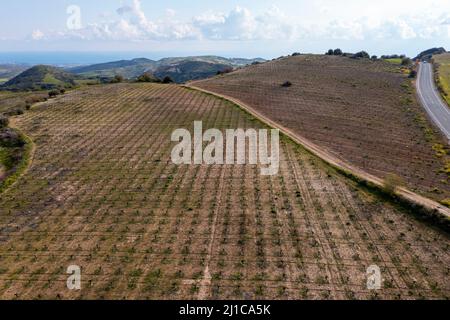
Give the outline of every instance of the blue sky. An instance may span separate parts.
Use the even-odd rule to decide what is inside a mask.
[[[218,1],[194,0],[190,1],[172,0],[161,1],[147,0],[125,0],[121,1],[107,0],[18,0],[14,1],[2,1],[0,5],[0,51],[90,51],[147,52],[152,55],[218,54],[228,56],[258,56],[269,58],[297,51],[320,53],[331,47],[339,47],[350,52],[364,49],[372,54],[405,53],[411,56],[424,49],[434,46],[450,46],[450,1],[434,0],[425,1],[411,0],[347,0],[343,1],[327,0],[236,0]],[[79,10],[67,12],[68,7],[76,5]]]

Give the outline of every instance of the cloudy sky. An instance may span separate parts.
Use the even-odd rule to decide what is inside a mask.
[[[404,53],[411,55],[433,46],[450,46],[450,0],[347,0],[343,1],[327,0],[193,0],[189,1],[179,0],[156,1],[152,0],[38,0],[1,1],[0,8],[0,51],[99,51],[144,52],[169,55],[200,54],[220,54],[228,56],[258,56],[269,58],[295,51],[320,53],[331,47],[339,47],[350,52],[365,49],[371,54]]]

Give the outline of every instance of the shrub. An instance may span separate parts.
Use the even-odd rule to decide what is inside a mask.
[[[371,60],[375,61],[378,60],[378,57],[375,55],[374,54],[371,58]]]
[[[162,83],[167,84],[173,83],[173,79],[172,81],[171,77],[167,76],[163,78]]]
[[[146,73],[142,74],[142,75],[138,77],[136,81],[139,82],[145,83],[152,82],[157,82],[157,79],[156,79],[151,75],[147,73]]]
[[[217,75],[221,75],[233,72],[233,68],[225,68],[227,69],[217,71]]]
[[[3,128],[7,127],[9,123],[9,119],[5,116],[0,116],[0,129]]]
[[[327,55],[334,55],[339,56],[343,55],[343,51],[341,49],[337,48],[338,49],[329,49],[326,54]]]
[[[409,76],[409,78],[416,78],[417,76],[417,71],[415,70],[411,70]]]
[[[298,52],[295,52],[291,55],[294,56],[299,56],[302,54]]]
[[[292,85],[293,84],[289,81],[287,81],[283,83],[282,86],[283,87],[291,87]]]
[[[0,146],[8,148],[21,147],[25,144],[25,143],[17,132],[12,129],[8,128],[7,128],[1,132],[0,133]]]
[[[395,194],[395,192],[399,187],[403,186],[403,182],[402,178],[401,178],[395,174],[388,174],[385,178],[383,184],[383,190],[387,193],[391,195]]]
[[[35,95],[28,97],[25,102],[28,104],[32,105],[32,104],[45,101],[47,98],[46,96],[42,95]]]
[[[120,83],[124,81],[124,80],[123,76],[119,75],[117,75],[109,82],[112,83]]]
[[[353,55],[353,58],[365,58],[369,59],[370,58],[369,54],[365,51],[361,51]]]
[[[55,90],[48,91],[50,92],[48,94],[50,98],[53,98],[59,95],[60,93],[60,91],[55,89]]]
[[[412,62],[413,61],[409,58],[406,57],[402,58],[402,62],[400,63],[404,66],[407,66],[411,64]]]

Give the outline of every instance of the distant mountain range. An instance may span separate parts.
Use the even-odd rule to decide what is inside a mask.
[[[144,75],[149,79],[156,77],[162,80],[166,77],[170,77],[175,83],[182,83],[191,80],[195,80],[207,78],[222,72],[241,67],[254,63],[264,62],[265,60],[260,58],[252,59],[234,58],[230,59],[217,56],[195,56],[193,57],[186,57],[166,58],[156,61],[144,58],[140,58],[131,60],[123,60],[84,66],[73,67],[64,69],[45,65],[40,65],[32,67],[28,69],[26,65],[0,65],[0,78],[5,82],[0,88],[8,90],[48,90],[56,88],[66,88],[71,87],[84,79],[97,79],[102,82],[108,81],[119,75],[126,79],[135,80]]]
[[[235,68],[245,66],[257,62],[263,62],[266,60],[259,58],[254,59],[232,58],[230,59],[217,56],[195,56],[193,57],[184,57],[166,58],[156,61],[144,58],[129,60],[124,60],[78,67],[67,69],[70,72],[85,77],[112,77],[120,75],[128,79],[133,79],[138,77],[148,71],[161,79],[169,75],[175,82],[184,82],[189,80],[205,78],[217,74],[218,71],[223,71],[230,68]]]
[[[104,63],[77,67],[66,69],[69,72],[80,75],[84,77],[113,77],[119,75],[129,79],[137,77],[148,71],[153,71],[156,61],[144,58],[138,58],[140,59],[127,60],[123,60]]]

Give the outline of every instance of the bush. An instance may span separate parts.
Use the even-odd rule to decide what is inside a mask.
[[[9,123],[9,119],[8,118],[4,116],[0,116],[0,129],[3,128],[7,127]]]
[[[353,55],[353,58],[357,58],[357,59],[361,58],[365,58],[369,59],[370,58],[369,54],[365,51],[361,51]]]
[[[378,60],[378,57],[375,55],[374,54],[371,58],[371,60],[375,61]]]
[[[291,87],[292,85],[293,84],[289,81],[284,82],[281,86],[284,87]]]
[[[302,54],[298,52],[295,52],[291,55],[294,56],[299,56]]]
[[[227,69],[217,71],[217,75],[221,75],[233,72],[233,68],[225,68]]]
[[[338,49],[329,49],[326,54],[327,55],[334,55],[339,56],[343,55],[343,51],[341,49],[337,48]]]
[[[385,178],[383,184],[383,190],[387,193],[391,195],[394,195],[396,191],[399,187],[403,186],[403,182],[402,178],[401,178],[395,174],[388,174]]]
[[[404,57],[406,58],[402,58],[402,62],[400,63],[404,66],[407,66],[412,64],[412,60],[410,58]]]
[[[47,97],[43,95],[35,95],[28,97],[25,102],[27,103],[26,104],[32,105],[32,104],[45,101],[46,99],[47,101]]]
[[[50,98],[53,98],[59,95],[60,93],[60,91],[55,89],[55,90],[48,91],[50,92],[48,94]]]
[[[0,132],[0,146],[8,148],[21,147],[25,145],[25,143],[17,132],[9,128],[6,129]]]
[[[411,70],[409,76],[409,78],[416,78],[417,76],[417,71],[415,70]]]
[[[109,82],[112,83],[120,83],[124,81],[124,80],[123,76],[119,75],[117,75]]]
[[[173,83],[173,79],[172,81],[171,77],[167,76],[163,78],[162,83],[167,84]]]
[[[136,81],[138,82],[145,83],[152,82],[156,82],[156,79],[149,74],[147,73],[146,73],[142,74],[142,75],[138,77]]]

